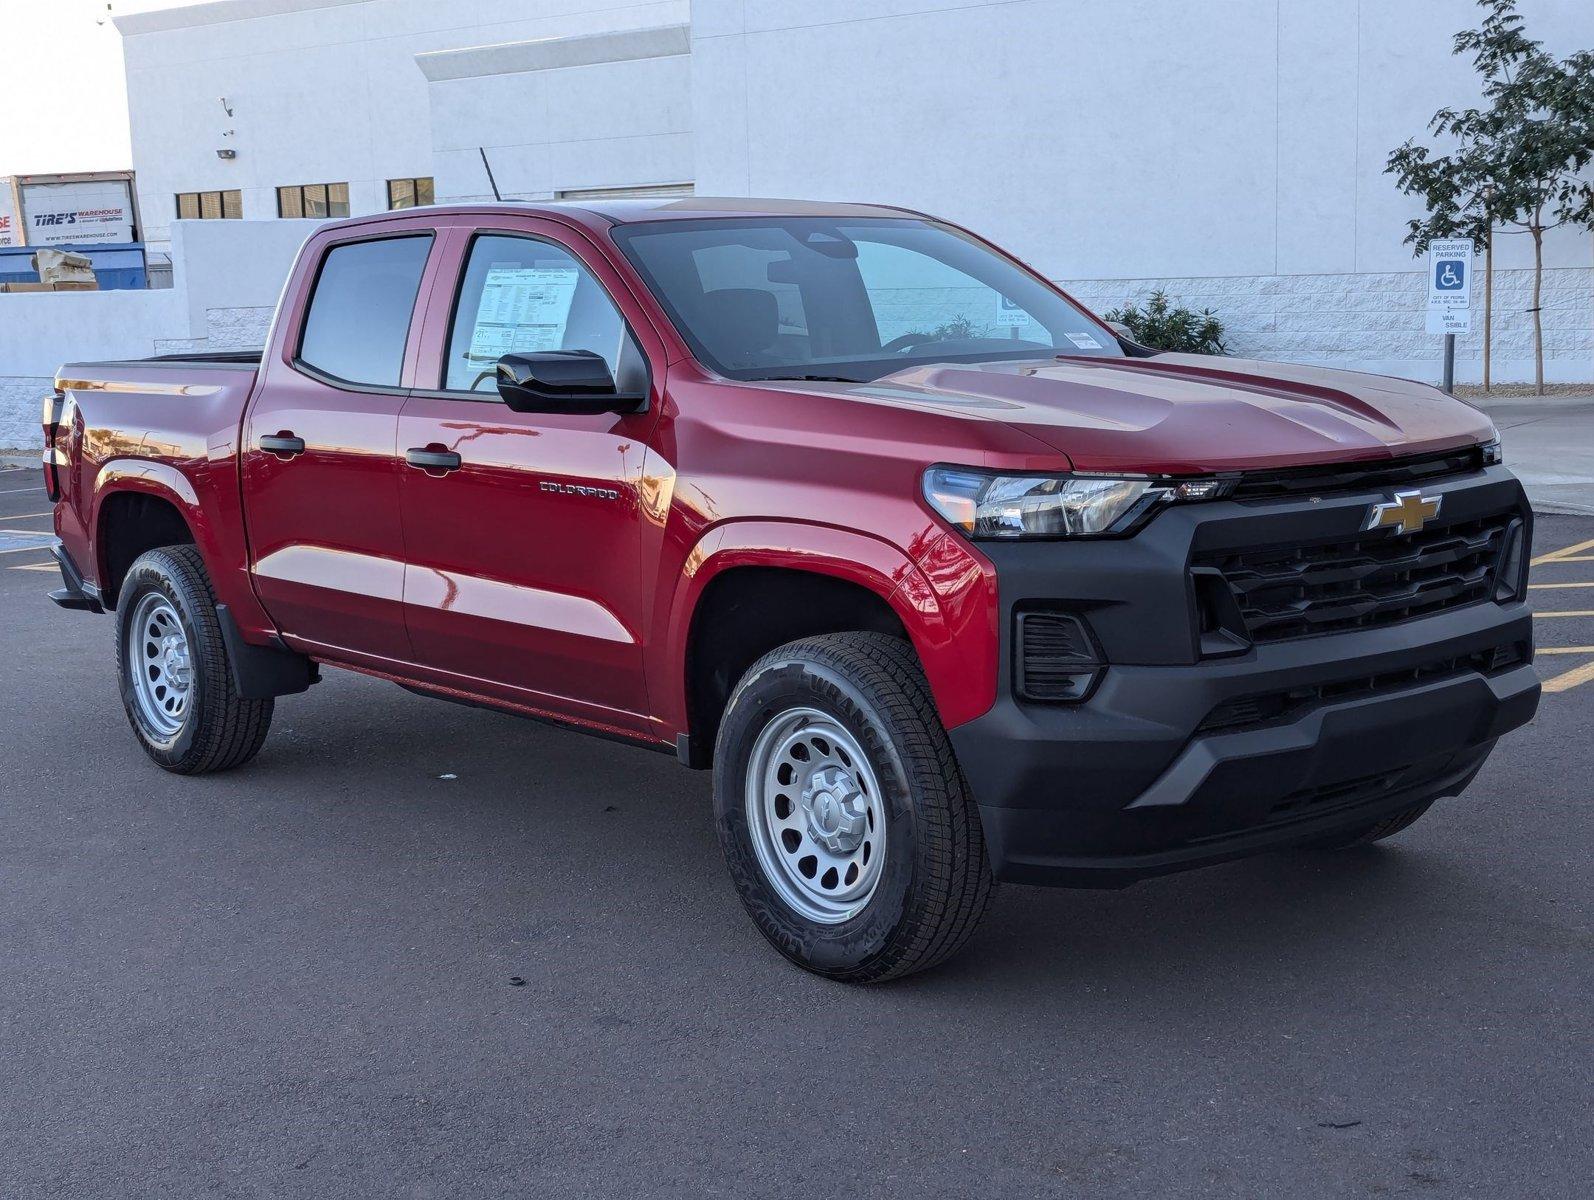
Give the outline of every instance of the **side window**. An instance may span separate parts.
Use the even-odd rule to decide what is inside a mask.
[[[399,387],[405,347],[422,273],[432,242],[431,235],[414,235],[333,246],[323,261],[306,314],[298,357],[305,364],[342,381],[385,387]]]
[[[529,237],[487,235],[473,241],[460,289],[451,327],[443,385],[446,390],[495,393],[495,363],[504,354],[560,350],[589,350],[602,356],[618,377],[620,357],[627,335],[623,318],[601,285],[574,256],[558,245]]]

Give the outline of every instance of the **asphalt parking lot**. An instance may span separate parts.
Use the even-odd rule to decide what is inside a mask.
[[[705,777],[658,755],[434,701],[343,672],[279,706],[271,740],[251,767],[198,781],[162,774],[135,747],[116,696],[109,620],[54,609],[46,555],[19,535],[50,528],[33,472],[0,472],[0,1197],[912,1196],[1251,1197],[1379,1196],[1586,1197],[1594,1172],[1590,805],[1594,760],[1594,520],[1542,517],[1534,578],[1546,695],[1537,721],[1501,746],[1474,787],[1383,847],[1336,855],[1284,854],[1101,894],[1007,887],[969,949],[941,970],[878,989],[850,989],[801,974],[764,946],[721,872]]]

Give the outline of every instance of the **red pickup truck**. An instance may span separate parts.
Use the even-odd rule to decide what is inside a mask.
[[[734,885],[766,938],[802,967],[848,981],[882,980],[942,961],[968,938],[999,881],[1103,887],[1282,847],[1346,847],[1388,836],[1470,782],[1501,735],[1529,720],[1539,700],[1526,591],[1532,514],[1484,416],[1429,387],[1372,375],[1153,352],[1122,338],[1032,270],[960,227],[893,207],[702,199],[573,205],[507,204],[419,209],[323,225],[302,248],[264,351],[66,365],[44,407],[45,463],[67,608],[115,612],[121,693],[135,736],[161,767],[188,774],[238,767],[261,749],[277,697],[306,690],[324,664],[359,671],[426,694],[562,723],[712,767],[718,830]]]

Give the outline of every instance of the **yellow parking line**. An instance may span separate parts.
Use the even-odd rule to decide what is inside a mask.
[[[1557,693],[1569,690],[1594,679],[1594,661],[1591,661],[1546,681],[1543,685],[1543,691],[1547,693]]]
[[[1594,646],[1577,646],[1573,647],[1535,647],[1535,654],[1563,655],[1582,654],[1594,655]]]
[[[1594,588],[1594,582],[1565,582],[1549,584],[1543,583],[1529,585],[1530,590],[1539,589],[1549,590],[1554,589],[1585,588]]]
[[[1594,549],[1594,538],[1589,540],[1540,555],[1531,560],[1531,565],[1538,565],[1554,561],[1563,561],[1584,551]]]
[[[14,566],[10,569],[16,570],[35,571],[58,571],[57,563],[53,562],[33,564],[26,564]]]

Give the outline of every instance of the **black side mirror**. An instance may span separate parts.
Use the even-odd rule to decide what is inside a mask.
[[[512,411],[527,413],[576,413],[633,412],[646,406],[646,391],[622,393],[602,356],[586,349],[504,354],[496,364],[496,381],[500,396]]]

